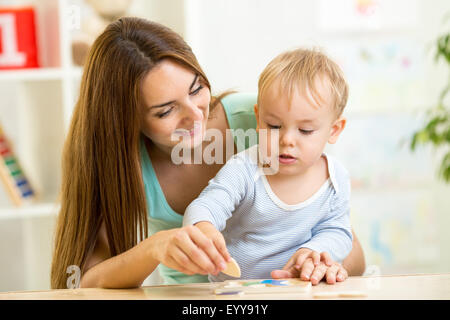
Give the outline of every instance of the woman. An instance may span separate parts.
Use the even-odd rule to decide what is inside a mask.
[[[218,129],[226,139],[233,139],[228,128],[255,128],[256,124],[253,108],[256,98],[252,95],[230,94],[225,97],[211,97],[209,83],[190,48],[179,35],[164,26],[137,18],[123,18],[109,25],[94,43],[85,66],[80,92],[63,153],[63,176],[61,208],[57,224],[51,274],[51,288],[66,288],[66,267],[77,264],[82,270],[81,286],[113,288],[138,287],[161,264],[160,271],[166,283],[206,282],[208,273],[217,273],[224,269],[225,259],[219,245],[210,242],[197,227],[182,227],[182,214],[189,203],[196,198],[221,167],[222,163],[175,164],[171,157],[172,150],[181,141],[173,138],[174,134],[181,134],[186,148],[193,151],[208,144],[204,139],[205,129]],[[336,263],[329,267],[316,268],[320,279],[324,277],[333,282],[337,275],[361,274],[364,269],[364,258],[358,241],[355,236],[354,248],[342,266]]]

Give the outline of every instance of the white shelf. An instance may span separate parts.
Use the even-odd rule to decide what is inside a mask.
[[[4,208],[0,208],[0,220],[5,219],[18,219],[40,217],[51,216],[55,216],[58,214],[60,207],[58,204],[52,203],[43,203],[39,204],[34,204],[26,205],[22,207],[15,208],[15,207]]]
[[[80,80],[82,73],[82,67],[72,67],[67,69],[57,68],[42,68],[30,69],[8,70],[0,70],[0,81],[35,81],[58,80],[62,80],[66,76],[67,76],[75,80]]]
[[[82,75],[83,71],[83,68],[81,67],[71,67],[69,73],[72,78],[73,79],[78,81],[81,80]]]
[[[58,80],[62,79],[63,75],[62,69],[58,68],[38,68],[34,69],[30,69],[8,70],[0,70],[0,81],[16,81],[37,80]]]

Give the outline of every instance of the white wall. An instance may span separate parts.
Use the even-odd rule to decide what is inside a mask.
[[[421,148],[413,154],[407,145],[412,133],[423,123],[422,115],[427,108],[435,103],[448,78],[448,68],[441,64],[435,64],[431,48],[438,35],[448,29],[443,20],[445,14],[450,12],[450,2],[446,0],[427,1],[421,0],[372,1],[379,4],[376,12],[370,16],[345,15],[344,9],[371,1],[333,0],[213,0],[185,0],[186,21],[185,38],[192,47],[211,82],[214,94],[229,89],[256,91],[258,76],[268,62],[282,51],[301,46],[320,46],[339,63],[347,76],[350,87],[350,97],[345,113],[348,119],[347,127],[336,146],[327,149],[346,165],[353,179],[352,221],[365,251],[367,263],[378,265],[383,273],[432,272],[448,271],[450,264],[449,232],[450,222],[448,215],[450,211],[449,187],[436,179],[435,174],[439,158],[428,148]]]
[[[297,0],[186,0],[185,9],[189,14],[186,18],[186,40],[192,47],[215,89],[218,92],[232,88],[255,91],[257,87],[257,79],[266,64],[282,51],[300,46],[320,46],[333,56],[341,43],[352,44],[356,46],[401,38],[414,40],[426,45],[435,38],[441,26],[445,10],[450,11],[450,3],[445,0],[428,1],[418,0],[417,6],[415,23],[408,24],[404,27],[394,26],[378,32],[374,30],[346,30],[338,31],[324,30],[320,22],[320,1]],[[402,16],[404,9],[400,6],[391,6],[400,12],[390,13],[395,16]],[[440,72],[438,81],[432,81],[432,84],[439,84],[445,79],[446,73]],[[430,84],[427,88],[435,89],[429,94],[434,97],[437,91],[436,86]],[[400,2],[406,5],[415,1],[396,0],[391,3]],[[334,3],[344,3],[348,0],[339,0]],[[430,69],[438,69],[431,65]],[[429,70],[434,74],[437,70]]]

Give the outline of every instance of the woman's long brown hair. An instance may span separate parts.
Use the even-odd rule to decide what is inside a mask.
[[[141,133],[140,126],[140,86],[143,78],[160,60],[169,58],[188,67],[200,76],[210,89],[209,83],[190,48],[180,36],[168,28],[156,23],[137,18],[122,18],[109,25],[96,40],[89,53],[83,73],[79,98],[76,104],[64,147],[62,161],[62,174],[61,206],[55,232],[53,257],[51,269],[51,288],[66,288],[67,275],[66,270],[71,265],[76,265],[83,271],[88,256],[94,248],[100,226],[105,224],[111,256],[115,256],[135,246],[140,239],[145,239],[148,235],[147,222],[147,208],[140,166],[139,141]],[[213,99],[212,105],[218,101]]]

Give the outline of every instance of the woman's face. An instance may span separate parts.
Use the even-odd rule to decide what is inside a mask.
[[[209,89],[199,75],[181,64],[165,59],[156,65],[145,77],[142,84],[143,110],[143,119],[141,127],[142,132],[159,148],[169,154],[173,147],[179,143],[188,148],[193,148],[201,144],[205,134],[207,121],[209,113],[209,105],[211,97]]]

